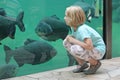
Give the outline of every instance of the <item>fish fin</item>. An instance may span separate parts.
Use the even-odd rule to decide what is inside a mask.
[[[14,26],[9,26],[11,27],[10,30],[9,36],[11,39],[15,39],[15,37],[16,27]]]
[[[6,63],[10,63],[9,62],[12,56],[12,54],[11,50],[8,46],[4,45],[4,50],[6,55],[5,59]]]
[[[24,43],[24,45],[26,45],[35,41],[37,41],[29,38],[28,37]]]
[[[22,63],[18,63],[18,66],[21,67],[25,64]]]
[[[61,19],[55,15],[50,16],[54,18],[56,19],[59,20]]]
[[[19,61],[21,60],[15,57],[14,58],[14,59],[20,68],[21,67],[25,64],[21,62],[23,61]]]
[[[0,8],[0,15],[5,16],[6,16],[6,10],[5,12],[4,8]]]
[[[22,10],[22,13],[21,11],[17,17],[16,22],[17,20],[17,24],[20,30],[23,32],[25,31],[24,23],[23,22],[24,12]]]

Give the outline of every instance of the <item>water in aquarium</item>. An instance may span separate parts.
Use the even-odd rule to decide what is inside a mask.
[[[69,65],[69,58],[67,54],[67,52],[63,46],[63,41],[67,34],[69,34],[69,29],[67,25],[66,25],[64,21],[65,11],[66,7],[73,5],[78,5],[82,7],[85,12],[86,16],[86,24],[87,24],[94,28],[102,37],[103,29],[103,0],[0,0],[0,22],[1,20],[0,27],[0,73],[0,77],[5,78],[19,76],[41,72],[57,69],[67,67],[73,65],[74,65],[74,63]],[[4,76],[4,72],[10,73],[7,75],[9,76]],[[113,24],[117,25],[116,23]]]
[[[119,37],[120,31],[119,32],[120,26],[119,28],[120,24],[120,1],[118,0],[112,0],[112,57],[119,57],[120,55],[120,49],[119,51],[120,47],[119,43],[120,39],[120,35]]]

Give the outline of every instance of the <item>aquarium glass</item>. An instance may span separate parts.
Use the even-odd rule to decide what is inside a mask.
[[[118,0],[112,0],[112,57],[119,57],[120,55],[120,49],[119,51],[120,47],[119,43],[120,39],[120,35],[119,37],[120,31],[119,32],[120,26],[119,28],[120,24],[120,1]]]
[[[44,19],[46,17],[52,17],[64,22],[65,11],[66,7],[67,7],[74,4],[76,2],[83,3],[86,5],[81,5],[79,6],[87,7],[86,9],[87,11],[86,16],[88,17],[89,14],[91,14],[90,18],[89,16],[90,21],[86,21],[86,24],[90,25],[93,28],[102,36],[103,32],[103,0],[0,0],[0,8],[5,10],[6,14],[4,14],[4,15],[0,13],[0,15],[8,18],[0,18],[5,20],[4,23],[0,23],[1,24],[5,25],[5,27],[0,28],[0,30],[2,34],[0,40],[1,43],[0,48],[0,69],[1,71],[1,67],[5,69],[4,65],[10,67],[6,64],[12,64],[13,66],[16,65],[15,70],[17,67],[17,69],[14,76],[11,75],[14,73],[11,73],[10,77],[21,76],[35,73],[47,71],[61,68],[68,67],[69,57],[68,59],[67,53],[64,47],[63,46],[63,40],[62,38],[58,38],[58,36],[53,36],[58,40],[52,40],[53,37],[51,36],[51,41],[46,40],[37,35],[35,31],[36,27],[40,22],[40,20]],[[117,22],[118,23],[113,22],[113,51],[114,55],[112,56],[116,56],[119,55],[119,46],[118,42],[120,41],[120,37],[116,35],[119,33],[119,23]],[[48,43],[49,44],[57,51],[57,53],[54,57],[49,60],[45,62],[44,61],[47,56],[48,60],[50,58],[50,54],[48,54],[52,51],[45,52],[50,49],[45,47]],[[40,41],[40,42],[44,41],[46,43],[40,45],[36,43],[35,46],[34,44],[29,47],[31,48],[27,50],[27,47],[26,47],[29,43],[29,40],[32,44],[32,40],[34,43],[34,40]],[[119,14],[120,8],[118,5],[113,11],[113,16],[115,16]],[[56,29],[56,34],[58,30],[59,31],[62,31],[58,33],[63,33],[67,32],[65,31],[61,28],[57,28],[58,26],[53,25]],[[34,45],[36,48],[36,46],[41,48],[39,49],[34,49]],[[114,4],[119,5],[116,3],[120,0],[116,1],[114,0]],[[49,30],[44,31],[48,33],[51,29]],[[119,20],[119,16],[115,17]],[[19,24],[19,21],[24,22],[22,23]],[[25,31],[24,30],[23,25],[24,23]],[[0,71],[0,78],[2,74]],[[53,34],[49,34],[46,36],[52,35]],[[58,35],[62,36],[64,35],[60,34]],[[25,43],[26,39],[28,42]],[[6,34],[10,34],[6,36],[5,37]],[[18,64],[19,61],[20,67]],[[41,62],[40,64],[39,62],[40,60]],[[5,21],[9,20],[8,21],[8,22]],[[37,61],[39,61],[38,62],[34,62]],[[45,24],[40,24],[43,25]],[[45,54],[47,55],[42,55]],[[21,64],[24,63],[26,64]]]

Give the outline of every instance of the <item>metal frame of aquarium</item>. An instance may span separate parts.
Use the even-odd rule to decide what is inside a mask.
[[[106,53],[104,57],[104,59],[108,59],[112,58],[112,0],[104,0],[103,5],[104,8],[103,13],[103,17],[104,15],[103,20],[103,38],[105,42],[106,46]]]

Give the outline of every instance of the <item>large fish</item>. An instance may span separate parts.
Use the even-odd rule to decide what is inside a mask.
[[[55,56],[57,52],[55,48],[49,44],[43,41],[40,41],[28,39],[24,42],[25,45],[18,48],[14,50],[11,50],[8,46],[4,45],[4,50],[6,54],[6,63],[9,63],[10,60],[12,56],[13,56],[15,60],[19,66],[20,67],[24,65],[25,64],[30,64],[34,65],[44,63],[50,60]]]
[[[113,0],[112,3],[112,11],[113,11],[120,7],[120,0]]]
[[[95,18],[95,7],[94,6],[89,4],[83,0],[80,0],[76,2],[72,5],[80,6],[84,11],[86,16],[87,21],[90,22],[91,22],[91,20],[94,16]],[[93,2],[93,4],[94,4],[94,3]]]
[[[112,11],[115,13],[112,13],[116,15],[113,15],[112,20],[112,21],[116,23],[120,23],[120,15],[119,17],[120,13],[120,6],[114,10]]]
[[[3,10],[2,9],[1,7],[0,14],[3,14],[1,15],[0,16],[0,41],[7,37],[10,37],[12,39],[16,38],[13,36],[15,36],[16,26],[16,24],[23,33],[25,30],[24,24],[22,20],[23,20],[24,12],[22,11],[19,13],[16,19],[11,17],[5,16],[5,11]]]
[[[69,32],[70,31],[70,27],[65,24],[66,23],[61,20],[55,15],[52,16],[48,17],[46,17],[41,20],[40,21],[36,27],[35,30],[36,34],[42,38],[42,39],[50,41],[55,41],[59,39],[65,39],[65,38]]]
[[[18,68],[19,67],[13,64],[3,64],[5,65],[0,65],[0,80],[2,79],[14,77],[16,76]]]
[[[119,17],[120,13],[120,0],[112,0],[112,13],[113,13],[112,17],[112,21],[116,23],[120,23],[120,15]]]

